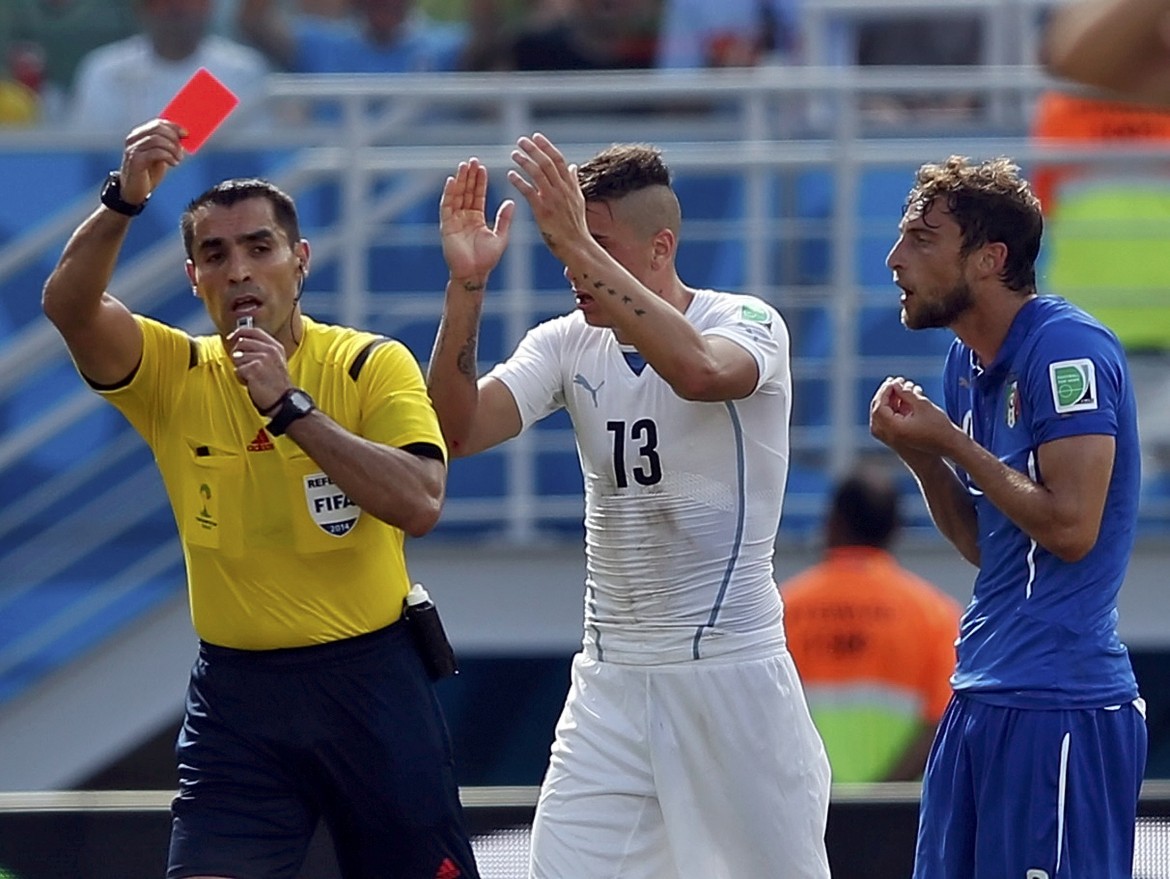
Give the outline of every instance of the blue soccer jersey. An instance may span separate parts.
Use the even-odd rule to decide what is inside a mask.
[[[1064,562],[1040,546],[993,505],[965,473],[960,472],[976,505],[981,564],[972,599],[962,618],[954,690],[992,704],[1021,708],[1097,708],[1128,702],[1138,694],[1127,652],[1116,633],[1118,594],[1133,546],[1140,479],[1140,458],[1134,398],[1126,362],[1116,336],[1087,313],[1057,297],[1037,297],[1018,312],[994,362],[985,366],[967,346],[956,340],[948,356],[944,376],[946,407],[951,419],[1006,464],[1043,484],[1045,474],[1038,472],[1037,451],[1044,443],[1069,436],[1099,434],[1116,437],[1116,455],[1097,543],[1078,563]]]

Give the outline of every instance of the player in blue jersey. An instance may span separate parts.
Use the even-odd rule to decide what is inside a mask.
[[[871,432],[898,453],[915,475],[937,527],[978,570],[972,599],[962,618],[952,701],[939,727],[924,780],[914,879],[1118,879],[1131,876],[1137,799],[1147,754],[1144,712],[1126,650],[1116,634],[1117,598],[1133,544],[1140,474],[1136,414],[1127,366],[1116,336],[1088,314],[1059,298],[1037,295],[1034,266],[1043,230],[1039,203],[1013,163],[1001,158],[979,164],[955,157],[920,168],[887,263],[901,292],[902,322],[910,329],[947,327],[956,334],[944,372],[945,412],[906,377],[888,377],[871,402]]]

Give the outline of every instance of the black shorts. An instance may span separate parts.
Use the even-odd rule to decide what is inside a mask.
[[[206,875],[253,879],[295,879],[320,817],[332,833],[344,879],[474,879],[478,876],[463,822],[448,732],[436,697],[405,625],[399,622],[373,633],[322,645],[267,651],[245,651],[202,644],[189,683],[184,724],[177,742],[180,789],[174,802],[168,878]]]

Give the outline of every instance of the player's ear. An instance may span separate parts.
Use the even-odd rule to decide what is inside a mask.
[[[199,295],[194,264],[192,260],[188,259],[185,264],[185,270],[192,290],[192,294],[198,297]]]
[[[982,247],[979,259],[979,268],[984,273],[998,275],[1002,274],[1008,255],[1007,245],[1002,242],[992,242]]]
[[[655,270],[661,269],[666,264],[673,260],[677,242],[675,235],[669,228],[663,228],[656,233],[652,240],[652,265]]]

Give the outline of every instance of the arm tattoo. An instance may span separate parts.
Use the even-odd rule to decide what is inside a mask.
[[[479,283],[469,280],[463,282],[463,289],[467,292],[476,292],[484,289],[485,285],[484,283]]]
[[[457,354],[457,368],[460,373],[474,382],[476,378],[477,368],[476,356],[477,350],[477,339],[475,334],[469,336],[464,345]]]
[[[609,295],[614,296],[619,295],[618,291],[612,287],[608,287],[605,281],[601,280],[596,280],[592,282],[593,289],[600,289],[604,288]],[[621,294],[621,303],[628,305],[634,301],[632,297],[627,294]],[[636,316],[642,316],[646,314],[645,309],[634,307],[633,312]],[[589,280],[589,276],[583,273],[582,278],[583,282]]]

